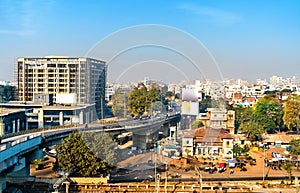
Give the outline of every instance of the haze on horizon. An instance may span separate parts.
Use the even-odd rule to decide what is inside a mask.
[[[213,0],[209,1],[148,1],[144,0],[140,1],[99,1],[95,0],[83,1],[62,1],[50,0],[44,1],[32,0],[16,1],[2,0],[0,4],[0,65],[2,69],[0,73],[0,80],[14,80],[14,65],[17,57],[44,56],[50,55],[83,56],[94,56],[99,59],[110,61],[108,77],[109,81],[116,81],[127,82],[133,80],[140,80],[147,77],[168,82],[173,82],[185,79],[200,79],[212,77],[225,78],[239,78],[251,80],[268,78],[273,75],[288,77],[295,75],[300,77],[300,19],[300,2],[296,0],[250,0],[240,1],[236,0],[222,1]],[[104,41],[115,34],[125,29],[154,23],[157,26],[166,26],[184,33],[188,36],[173,36],[163,30],[156,34],[148,30],[122,36],[115,37],[114,41]],[[146,43],[150,45],[127,50],[111,61],[113,55],[125,45],[138,45],[136,43]],[[186,58],[180,56],[181,51],[193,59],[198,58],[197,64],[204,69],[201,75]],[[187,37],[195,38],[197,41],[191,43]],[[218,68],[221,73],[213,75]],[[92,50],[98,46],[97,53]],[[148,46],[155,43],[160,46]]]

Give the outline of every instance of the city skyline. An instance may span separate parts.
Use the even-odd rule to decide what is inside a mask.
[[[27,1],[1,1],[0,6],[0,16],[1,20],[0,37],[1,44],[0,51],[0,64],[2,68],[0,75],[2,80],[14,80],[14,67],[17,57],[57,55],[80,56],[86,56],[95,45],[117,31],[135,26],[154,24],[171,27],[182,31],[199,40],[215,60],[223,78],[239,78],[253,81],[257,78],[267,79],[273,75],[286,77],[299,76],[300,64],[300,59],[297,52],[300,47],[300,24],[298,20],[300,13],[298,1],[202,1],[165,1],[116,1],[112,2],[104,1],[70,2],[25,0]],[[172,60],[164,63],[156,59],[156,65],[152,61],[151,65],[164,70],[170,70],[167,65],[175,65]],[[167,79],[171,81],[177,78],[183,79],[176,70],[169,73]],[[108,52],[99,52],[97,59],[110,60]],[[155,78],[165,74],[155,70],[149,72],[149,76]],[[141,78],[135,73],[125,76],[123,81],[129,81],[129,77],[136,80]],[[150,61],[148,57],[146,61],[134,61],[148,66]],[[160,50],[154,49],[145,51],[156,52]],[[194,50],[192,54],[197,55],[198,50]],[[132,60],[125,60],[130,64],[132,64]],[[115,73],[108,71],[108,76]],[[119,73],[116,80],[124,71]],[[189,75],[188,70],[184,73]],[[191,68],[182,64],[187,68]]]

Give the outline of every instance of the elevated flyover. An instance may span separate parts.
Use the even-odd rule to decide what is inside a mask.
[[[173,114],[169,114],[169,115],[165,117],[160,117],[154,118],[147,120],[133,120],[123,121],[115,125],[109,125],[94,124],[76,127],[65,128],[49,130],[41,130],[37,132],[20,135],[15,136],[7,138],[1,140],[0,149],[0,174],[7,169],[20,163],[20,159],[24,159],[23,155],[27,153],[37,149],[45,144],[50,145],[55,141],[60,141],[64,138],[68,136],[72,132],[77,130],[84,132],[88,131],[101,132],[120,132],[120,133],[129,131],[133,133],[133,144],[137,147],[141,149],[147,149],[146,145],[151,142],[153,142],[152,139],[157,137],[159,131],[166,128],[162,127],[168,125],[178,123],[180,120],[180,114]]]

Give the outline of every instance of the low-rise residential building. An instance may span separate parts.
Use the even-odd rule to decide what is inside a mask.
[[[194,156],[194,139],[196,130],[192,130],[190,129],[188,130],[184,130],[182,134],[182,155],[183,157]]]
[[[255,97],[245,97],[244,99],[243,106],[246,107],[253,107],[256,102],[257,102],[257,98]]]
[[[182,139],[182,153],[183,157],[192,156],[196,157],[205,155],[208,156],[213,156],[222,157],[228,159],[233,159],[233,150],[234,136],[224,129],[219,129],[202,127],[194,130],[187,130],[183,132]]]
[[[201,116],[199,118],[200,121],[202,121],[205,127],[210,128],[220,129],[221,128],[227,130],[229,133],[234,134],[234,127],[235,113],[233,110],[229,110],[218,108],[208,108],[206,114],[201,114]]]
[[[286,149],[287,145],[288,147],[290,142],[292,139],[300,139],[300,135],[289,135],[285,133],[281,133],[277,134],[270,134],[264,135],[264,141],[263,139],[262,143],[269,146],[273,146],[273,147]]]

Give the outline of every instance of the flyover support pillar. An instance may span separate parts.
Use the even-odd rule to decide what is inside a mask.
[[[1,119],[0,121],[0,136],[4,135],[5,133],[5,124]]]
[[[6,176],[0,176],[0,192],[3,192],[6,188]]]
[[[83,111],[80,111],[79,116],[79,124],[84,124],[84,115]]]
[[[64,125],[64,116],[62,110],[59,114],[59,122],[60,126]]]

